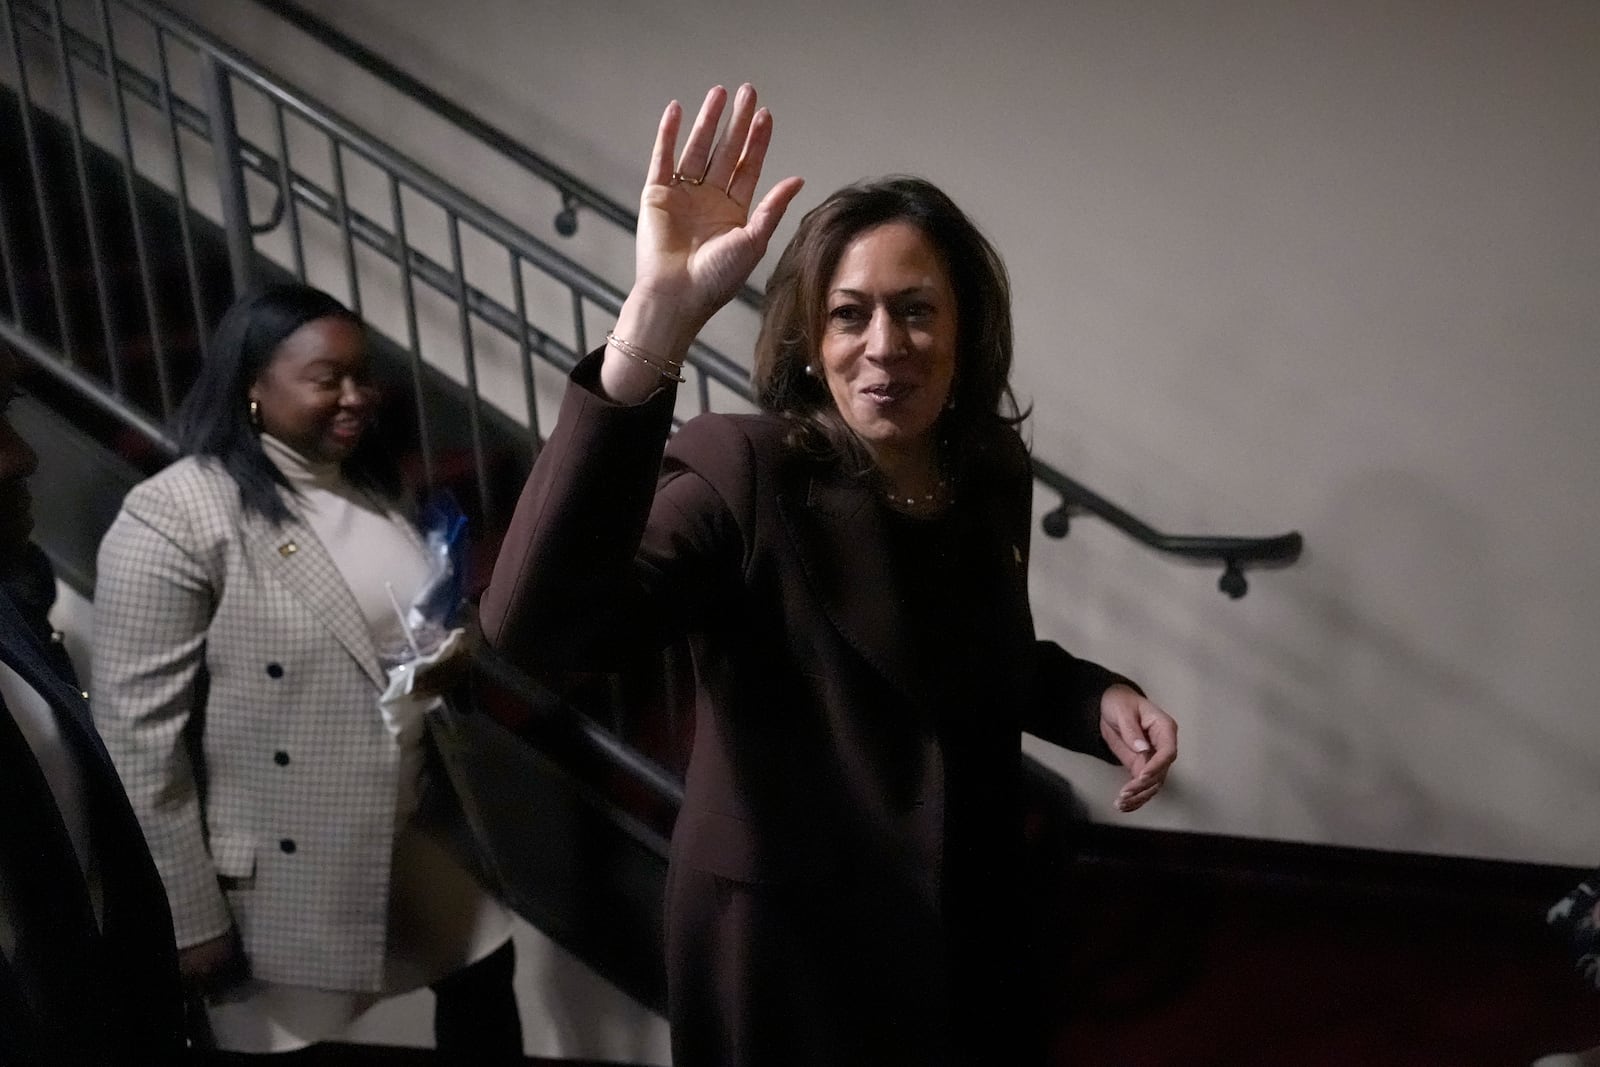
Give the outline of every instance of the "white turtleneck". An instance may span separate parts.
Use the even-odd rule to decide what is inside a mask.
[[[367,622],[379,654],[404,645],[404,633],[389,598],[386,583],[390,583],[402,608],[407,607],[428,577],[429,568],[422,541],[413,529],[372,493],[347,481],[337,463],[309,459],[274,437],[261,434],[262,450],[298,494],[292,508],[312,529],[350,589]]]

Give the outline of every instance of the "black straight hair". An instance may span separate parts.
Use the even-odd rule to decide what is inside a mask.
[[[237,299],[219,322],[199,375],[174,415],[174,432],[182,455],[215,458],[238,484],[243,508],[277,525],[291,517],[280,491],[295,491],[263,451],[249,412],[249,390],[273,360],[281,343],[304,324],[323,318],[341,318],[365,329],[361,319],[333,296],[301,283],[284,283],[257,289]],[[349,481],[393,499],[400,491],[400,477],[396,460],[368,431],[341,466]]]

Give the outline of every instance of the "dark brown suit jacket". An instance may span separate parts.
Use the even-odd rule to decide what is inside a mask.
[[[687,634],[696,667],[697,719],[684,803],[674,831],[668,890],[668,981],[675,1061],[679,1066],[954,1063],[952,1018],[971,1008],[961,990],[993,989],[1012,975],[971,973],[990,965],[1010,970],[1009,943],[1021,731],[1110,759],[1097,730],[1099,697],[1119,677],[1034,637],[1026,587],[1031,483],[1022,442],[1007,430],[970,458],[959,506],[967,624],[957,674],[983,680],[955,707],[911,637],[882,502],[859,478],[785,447],[785,424],[777,417],[704,415],[690,421],[662,452],[674,398],[665,390],[636,408],[613,405],[596,395],[597,359],[576,369],[560,418],[527,483],[481,608],[489,641],[530,667],[604,669],[649,643]],[[947,884],[959,873],[967,890],[953,913]],[[960,810],[947,788],[960,771]]]

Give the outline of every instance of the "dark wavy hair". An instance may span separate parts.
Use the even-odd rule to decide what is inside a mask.
[[[952,389],[954,403],[940,417],[938,432],[952,460],[965,459],[973,443],[987,439],[999,427],[1013,427],[1024,418],[1008,385],[1013,356],[1010,283],[1003,261],[988,240],[946,194],[927,180],[911,176],[894,176],[841,188],[804,216],[769,279],[755,352],[753,379],[761,407],[793,421],[792,444],[808,453],[842,458],[864,473],[871,469],[870,458],[838,412],[824,379],[805,372],[818,358],[825,319],[827,290],[845,249],[856,236],[883,223],[902,221],[914,225],[928,237],[942,259],[955,293],[957,320],[957,363]]]
[[[249,390],[273,359],[282,342],[302,326],[320,318],[341,318],[365,329],[362,319],[331,295],[302,283],[271,284],[242,296],[226,311],[219,323],[198,376],[174,415],[173,429],[182,454],[215,458],[238,484],[243,508],[279,525],[291,516],[278,490],[294,490],[265,454],[249,415]],[[341,467],[350,481],[392,498],[400,492],[399,470],[393,456],[368,431]]]

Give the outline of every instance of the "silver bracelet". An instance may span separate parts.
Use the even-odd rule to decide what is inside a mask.
[[[681,373],[682,363],[657,356],[618,336],[612,331],[608,331],[605,336],[607,343],[615,347],[618,351],[656,371],[665,379],[682,384],[685,380]]]

